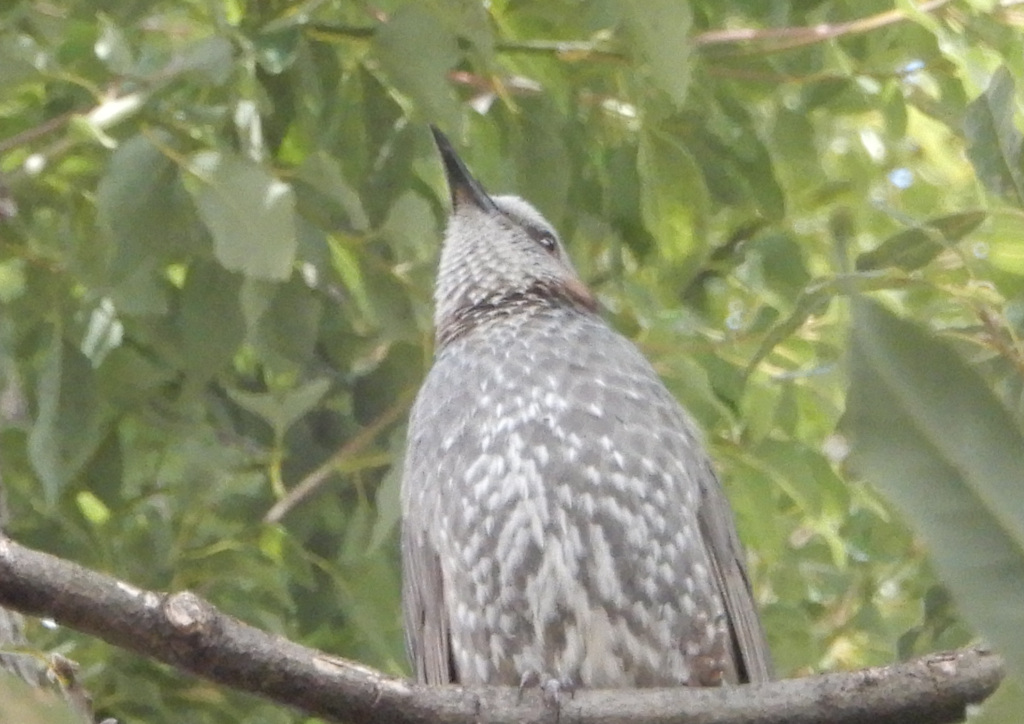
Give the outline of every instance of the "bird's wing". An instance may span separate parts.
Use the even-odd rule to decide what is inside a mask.
[[[774,677],[772,661],[766,638],[754,600],[745,562],[745,553],[736,533],[732,513],[723,491],[709,463],[705,462],[700,478],[702,498],[698,516],[699,527],[707,545],[715,578],[722,592],[735,653],[739,682],[754,683],[769,681]]]
[[[422,529],[412,528],[407,523],[402,530],[401,543],[403,563],[403,586],[402,597],[406,648],[418,682],[431,685],[456,683],[450,648],[449,624],[445,609],[442,574],[438,554]]]

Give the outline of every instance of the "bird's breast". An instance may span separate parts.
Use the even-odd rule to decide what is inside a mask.
[[[416,500],[438,526],[429,528],[440,554],[450,608],[453,650],[462,682],[517,684],[528,673],[594,687],[681,684],[690,681],[693,657],[718,646],[723,638],[721,600],[713,588],[696,521],[698,487],[692,475],[694,437],[680,409],[636,351],[605,327],[577,329],[550,319],[542,329],[512,329],[498,337],[460,340],[439,359],[421,395],[410,432]]]

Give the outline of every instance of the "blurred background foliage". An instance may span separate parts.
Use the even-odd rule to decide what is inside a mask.
[[[1024,442],[1024,286],[1021,7],[1020,1],[780,0],[769,3],[705,0],[200,1],[10,0],[0,10],[0,466],[16,539],[155,590],[193,589],[244,621],[395,674],[403,674],[396,539],[398,471],[407,409],[432,355],[431,286],[448,200],[427,123],[447,130],[488,189],[525,195],[555,223],[611,322],[639,345],[702,424],[735,508],[779,669],[785,676],[877,664],[987,636],[1018,666],[1024,661]],[[69,631],[30,624],[32,646],[76,659],[101,715],[146,722],[300,721],[300,716],[185,676]],[[1014,721],[1013,706],[1003,701],[984,713],[991,721]]]

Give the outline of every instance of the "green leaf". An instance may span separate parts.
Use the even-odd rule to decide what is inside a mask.
[[[200,382],[216,374],[231,361],[245,334],[245,324],[239,301],[241,279],[212,263],[195,263],[189,271],[181,296],[181,306],[177,320],[181,342],[180,349],[182,364]]]
[[[331,240],[330,248],[334,267],[351,297],[353,313],[349,316],[354,320],[363,317],[363,322],[386,331],[391,338],[405,338],[418,336],[409,290],[403,282],[391,269],[385,268],[353,245],[336,237]]]
[[[276,436],[280,439],[294,423],[318,404],[330,387],[331,382],[327,379],[318,379],[295,388],[281,392],[255,393],[234,389],[228,390],[229,396],[241,406],[265,420],[273,430]]]
[[[403,258],[425,262],[436,259],[439,246],[438,232],[433,210],[424,197],[414,191],[408,191],[396,200],[390,209],[381,231],[384,236],[390,240],[393,249],[402,251]]]
[[[1017,277],[1016,284],[1020,284],[1024,277],[1024,246],[1021,242],[1021,220],[1018,216],[1010,215],[994,215],[988,227],[988,232],[985,244],[986,257],[990,264],[997,269]]]
[[[682,105],[686,98],[691,76],[691,56],[693,45],[688,38],[693,20],[690,5],[676,0],[622,0],[625,24],[629,35],[644,62],[644,67],[652,83],[667,94],[676,105]]]
[[[169,306],[169,291],[165,279],[160,278],[161,267],[156,259],[151,259],[136,268],[126,276],[120,278],[110,292],[110,300],[121,315],[165,315]]]
[[[403,452],[405,445],[405,430],[400,430],[389,437],[389,452],[392,463],[377,489],[374,502],[376,517],[373,523],[368,549],[371,553],[376,551],[383,545],[393,539],[392,535],[399,524],[401,512],[401,485]]]
[[[710,99],[702,92],[699,104],[702,109],[699,116],[688,121],[696,127],[687,134],[687,147],[702,170],[704,181],[712,198],[719,203],[731,206],[751,205],[765,220],[782,220],[786,213],[786,195],[780,185],[772,155],[762,140],[761,118],[753,114],[750,108],[725,94]]]
[[[374,38],[374,48],[381,67],[396,89],[413,99],[428,117],[447,128],[455,128],[458,124],[458,111],[447,78],[448,72],[460,58],[456,38],[436,16],[419,3],[408,3],[401,6],[386,23],[380,26]]]
[[[215,85],[222,85],[229,79],[235,67],[232,44],[226,39],[218,36],[211,36],[197,41],[185,48],[173,59],[166,72],[173,73],[194,73]]]
[[[72,478],[83,466],[102,440],[106,424],[93,370],[87,359],[76,349],[65,343],[58,328],[54,332],[36,388],[36,402],[38,413],[29,433],[28,444],[29,459],[42,484],[44,496],[48,504],[54,504]]]
[[[265,28],[256,39],[256,50],[260,65],[269,73],[276,75],[281,73],[290,67],[295,61],[302,37],[302,22],[306,16],[299,13],[289,15],[289,23],[284,25],[276,25],[272,28]]]
[[[84,518],[90,521],[94,526],[101,527],[108,521],[111,515],[110,509],[104,504],[102,500],[90,491],[82,490],[76,497],[76,502]]]
[[[21,259],[14,258],[0,262],[0,303],[7,304],[21,297],[26,291],[25,261]]]
[[[407,342],[398,342],[387,349],[387,353],[376,367],[356,379],[352,385],[353,411],[356,419],[362,424],[370,424],[381,415],[386,413],[409,389],[414,389],[422,379],[423,371],[420,364],[422,358],[418,353],[418,349]]]
[[[449,0],[444,5],[444,15],[443,20],[451,31],[470,44],[476,52],[477,60],[485,64],[492,62],[493,58],[495,38],[494,24],[490,15],[491,8],[487,4],[472,0]]]
[[[6,33],[0,38],[0,89],[12,88],[32,78],[37,77],[40,72],[37,65],[39,54],[43,51],[24,34]]]
[[[929,220],[919,227],[900,232],[888,238],[874,250],[859,255],[856,261],[856,269],[860,271],[896,267],[909,272],[924,266],[930,262],[942,251],[973,231],[989,217],[986,211],[971,211],[944,216]]]
[[[640,211],[645,226],[655,238],[662,256],[672,265],[681,265],[704,253],[707,245],[705,230],[708,202],[707,190],[703,183],[701,171],[687,150],[668,136],[655,132],[647,132],[642,135],[637,158],[637,164],[640,180]]]
[[[812,632],[816,626],[814,620],[804,608],[790,604],[779,603],[766,606],[761,614],[768,633],[772,656],[777,666],[782,670],[799,669],[807,666],[807,653],[814,650]]]
[[[69,701],[54,689],[41,687],[37,684],[30,685],[18,677],[6,675],[0,678],[0,720],[7,722],[19,722],[19,724],[75,724],[82,721],[82,715],[74,711]],[[25,667],[26,675],[33,675],[39,672],[31,667]],[[4,646],[13,648],[9,643]]]
[[[985,701],[977,715],[971,717],[972,724],[1005,724],[1018,721],[1020,716],[1020,712],[1024,710],[1024,692],[1020,683],[1014,679],[1007,679],[1000,686],[993,696]]]
[[[782,384],[768,379],[751,379],[744,388],[740,412],[744,427],[744,440],[754,444],[758,444],[767,438],[776,428],[776,413],[783,391]]]
[[[372,226],[376,227],[383,223],[394,201],[406,191],[409,184],[409,180],[416,171],[415,164],[422,161],[422,151],[421,144],[425,129],[418,125],[399,125],[382,141],[383,145],[373,159],[372,168],[368,169],[361,191],[363,207]],[[431,156],[431,169],[437,174],[437,165]]]
[[[862,476],[880,487],[924,538],[934,565],[958,601],[964,616],[1005,654],[1017,671],[1024,671],[1024,553],[1024,435],[987,385],[947,344],[939,342],[919,326],[900,319],[877,304],[859,299],[854,305],[850,346],[850,386],[843,426],[851,441],[853,466]]]
[[[113,242],[112,255],[107,270],[111,298],[119,312],[126,314],[163,314],[167,307],[167,291],[163,282],[157,279],[161,265],[191,252],[204,251],[209,247],[209,237],[181,181],[178,167],[163,150],[173,146],[170,134],[154,131],[132,137],[122,142],[112,156],[99,182],[96,197],[97,223],[103,236]]]
[[[296,175],[296,190],[299,207],[305,218],[317,221],[326,228],[344,228],[356,232],[365,232],[370,224],[358,193],[346,180],[340,162],[321,151],[306,158]]]
[[[803,189],[817,187],[824,174],[818,150],[812,141],[815,137],[813,125],[807,113],[797,111],[787,108],[780,108],[770,131],[770,140],[774,153],[781,159],[785,159],[785,163],[776,164],[778,173],[788,193],[792,194]]]
[[[846,556],[843,542],[834,531],[823,525],[823,521],[833,520],[849,508],[849,492],[818,450],[811,449],[802,443],[788,440],[766,439],[755,446],[751,445],[742,454],[742,461],[746,466],[753,467],[771,481],[774,488],[783,492],[800,508],[804,524],[818,531],[819,535],[829,544],[834,560],[841,562]]]
[[[225,268],[255,279],[284,280],[290,275],[297,244],[294,195],[290,187],[267,172],[262,166],[247,158],[219,151],[204,151],[193,156],[191,168],[193,175],[187,184],[203,220],[213,236],[215,256]]]
[[[837,296],[859,292],[864,292],[897,287],[902,284],[902,280],[894,280],[877,272],[862,272],[838,276],[834,278],[814,280],[803,289],[791,313],[772,327],[747,365],[746,374],[748,375],[772,352],[774,348],[800,329],[807,320],[813,316],[823,314]]]
[[[93,366],[99,366],[107,355],[114,349],[120,346],[123,340],[124,327],[116,312],[112,303],[108,299],[104,299],[91,310],[86,331],[80,345],[80,350],[89,360]]]
[[[720,420],[728,420],[732,417],[728,405],[724,404],[712,385],[707,371],[698,360],[686,355],[672,353],[656,360],[660,376],[673,394],[696,419],[709,426]],[[648,335],[644,343],[653,340]]]
[[[806,265],[802,247],[790,234],[767,233],[759,236],[749,244],[750,252],[760,258],[761,273],[767,286],[786,300],[794,299],[812,279]]]
[[[301,369],[310,362],[317,341],[324,304],[297,276],[273,290],[269,305],[260,316],[251,339],[269,365],[273,366],[286,361]]]
[[[100,32],[94,46],[96,56],[114,73],[121,75],[132,73],[134,62],[132,55],[132,50],[122,30],[106,14],[98,14],[97,19],[100,28]]]
[[[1019,207],[1024,208],[1024,155],[1022,151],[1022,136],[1014,122],[1016,98],[1013,76],[1003,66],[993,76],[988,88],[967,107],[964,119],[964,131],[968,142],[967,155],[981,181],[988,190],[1004,198]]]
[[[555,116],[555,110],[550,103],[531,103],[527,108],[522,130],[507,153],[517,159],[515,166],[515,182],[522,193],[532,199],[547,219],[559,227],[568,210],[571,218],[576,215],[568,207],[568,198],[574,170],[574,161],[569,153],[565,139],[561,134],[561,119]],[[509,168],[505,154],[499,150],[497,154],[497,165]]]

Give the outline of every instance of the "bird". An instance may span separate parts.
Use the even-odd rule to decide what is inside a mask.
[[[419,684],[538,686],[548,690],[722,685],[769,681],[773,676],[771,658],[730,508],[696,426],[635,345],[604,322],[594,296],[576,272],[555,229],[531,204],[519,197],[487,194],[441,131],[431,125],[453,204],[441,249],[434,295],[435,356],[411,408],[401,482],[402,599],[406,648]]]

